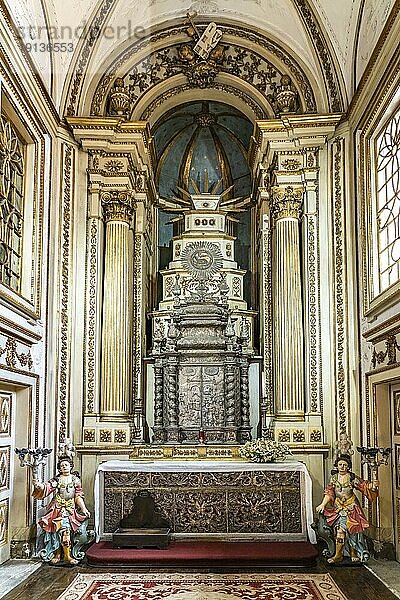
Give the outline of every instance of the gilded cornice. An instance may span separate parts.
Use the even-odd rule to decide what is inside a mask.
[[[143,150],[148,157],[150,164],[153,168],[156,163],[154,146],[148,122],[142,121],[125,121],[120,117],[67,117],[66,120],[73,133],[76,140],[80,142],[85,150],[93,150],[99,153],[103,152],[105,153],[110,152],[112,148],[112,144],[116,144],[120,148],[126,145],[126,151],[136,145],[141,156],[143,159]],[[143,145],[142,151],[139,150],[142,143]]]
[[[388,334],[396,334],[400,332],[400,314],[397,314],[375,326],[369,329],[362,334],[365,339],[370,342],[377,343],[387,338]]]
[[[32,331],[2,316],[0,316],[0,331],[6,334],[11,332],[14,337],[27,344],[32,344],[41,340],[43,336],[40,334]]]
[[[300,219],[301,214],[304,190],[304,187],[280,186],[271,186],[272,201],[271,208],[272,215],[275,221],[287,218],[291,218]]]
[[[134,212],[134,208],[135,204],[132,196],[132,192],[126,191],[113,190],[111,191],[106,191],[101,193],[101,201],[103,208],[106,222],[111,221],[118,221],[125,222],[129,224],[131,223]]]
[[[286,115],[279,119],[260,120],[256,121],[255,128],[249,151],[249,163],[252,169],[262,159],[266,149],[274,144],[278,144],[282,150],[286,146],[288,150],[293,147],[294,143],[300,142],[302,146],[312,145],[315,148],[324,144],[329,137],[333,135],[337,126],[343,117],[343,113],[335,113],[331,114],[316,114]]]

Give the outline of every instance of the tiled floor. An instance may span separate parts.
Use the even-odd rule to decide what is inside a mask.
[[[395,561],[382,560],[370,559],[367,568],[386,585],[391,592],[400,598],[400,563]]]
[[[35,562],[28,560],[10,560],[0,566],[0,598],[4,596],[15,587],[22,582],[39,568],[42,563],[41,561]]]

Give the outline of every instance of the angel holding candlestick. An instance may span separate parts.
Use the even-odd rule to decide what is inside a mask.
[[[327,526],[331,529],[335,539],[335,554],[328,559],[328,563],[337,563],[342,561],[345,548],[353,561],[367,562],[369,555],[364,534],[369,525],[358,500],[355,494],[356,489],[370,501],[374,501],[378,495],[379,482],[375,479],[371,482],[362,480],[352,472],[352,462],[349,454],[339,454],[334,463],[334,468],[331,472],[332,476],[329,483],[326,487],[324,497],[321,503],[316,507],[316,511],[325,517]]]
[[[62,561],[71,565],[76,565],[85,556],[81,548],[93,541],[93,532],[87,530],[87,524],[90,514],[85,504],[79,474],[73,470],[73,457],[76,451],[68,439],[60,448],[57,465],[57,475],[46,483],[40,483],[34,473],[33,480],[33,496],[36,500],[40,500],[53,494],[53,497],[44,516],[38,521],[44,532],[44,549],[39,553],[42,559],[56,565]]]

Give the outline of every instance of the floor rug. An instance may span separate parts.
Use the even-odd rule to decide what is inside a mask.
[[[129,573],[125,574],[79,574],[57,600],[239,600],[347,600],[328,574],[214,574],[192,573]]]

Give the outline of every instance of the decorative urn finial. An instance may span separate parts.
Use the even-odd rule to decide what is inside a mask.
[[[128,92],[128,88],[124,86],[124,82],[123,78],[119,77],[115,79],[113,87],[109,93],[109,111],[111,115],[115,114],[119,116],[124,116],[125,118],[129,115],[130,107],[130,97]]]

